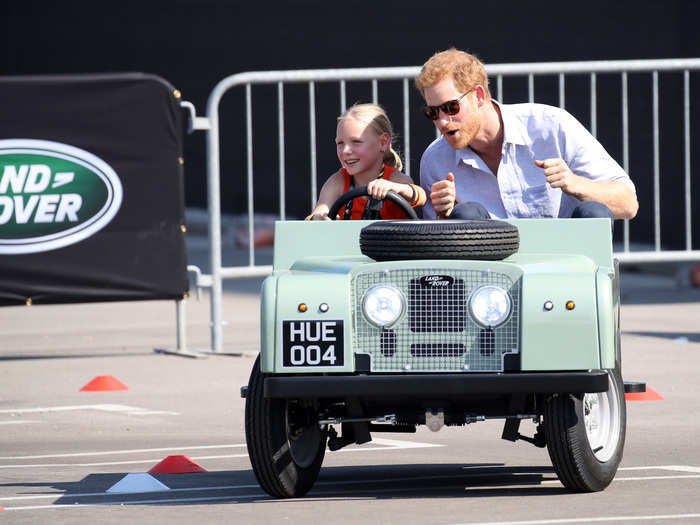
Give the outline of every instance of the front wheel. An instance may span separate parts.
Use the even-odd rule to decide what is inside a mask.
[[[250,460],[256,477],[262,488],[273,497],[283,498],[303,496],[309,491],[317,479],[325,453],[327,437],[319,428],[313,402],[265,398],[263,394],[264,375],[260,371],[260,357],[258,356],[253,366],[249,381],[246,399],[245,420],[246,443]]]
[[[608,371],[609,385],[607,392],[579,394],[560,394],[549,398],[545,404],[544,425],[547,447],[554,468],[562,484],[570,490],[580,492],[593,492],[605,489],[612,481],[622,458],[626,428],[626,408],[623,382],[619,368]]]

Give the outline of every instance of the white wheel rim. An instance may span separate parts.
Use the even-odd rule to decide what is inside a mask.
[[[609,387],[607,392],[585,394],[583,398],[583,406],[584,424],[587,438],[592,451],[597,459],[602,462],[608,461],[614,455],[620,436],[620,408],[617,386],[611,373],[609,376]]]

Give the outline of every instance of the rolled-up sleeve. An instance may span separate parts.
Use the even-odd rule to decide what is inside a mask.
[[[614,181],[623,183],[636,193],[636,187],[628,175],[623,169],[610,155],[600,143],[582,124],[566,111],[562,111],[559,128],[559,140],[563,147],[564,158],[572,172],[577,175],[582,176],[597,182],[610,182]]]

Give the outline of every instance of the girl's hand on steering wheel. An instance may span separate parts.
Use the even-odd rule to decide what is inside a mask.
[[[400,189],[400,185],[385,179],[376,179],[367,184],[367,191],[371,197],[377,200],[381,200],[385,199],[388,191],[391,190],[399,194]]]

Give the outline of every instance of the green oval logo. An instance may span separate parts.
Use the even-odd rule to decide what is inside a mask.
[[[108,224],[115,216],[121,205],[123,193],[121,182],[115,171],[103,160],[84,150],[62,143],[29,139],[0,140],[0,254],[16,254],[49,251],[75,243],[91,236]]]

